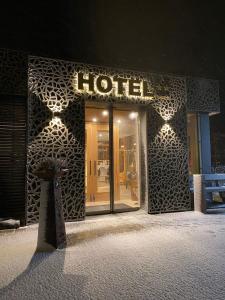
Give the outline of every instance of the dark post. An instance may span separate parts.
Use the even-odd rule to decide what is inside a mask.
[[[37,251],[42,252],[49,251],[53,251],[58,248],[64,248],[66,245],[66,239],[65,224],[63,215],[63,211],[61,195],[60,181],[60,177],[68,170],[64,168],[64,162],[59,160],[53,159],[47,159],[39,164],[34,174],[41,178],[41,193],[40,200],[39,221]]]

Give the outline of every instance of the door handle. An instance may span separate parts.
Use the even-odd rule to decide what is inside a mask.
[[[97,172],[96,161],[94,161],[94,162],[94,175],[95,177],[97,173],[96,170]]]
[[[89,162],[89,171],[91,177],[92,170],[91,163],[91,159]]]

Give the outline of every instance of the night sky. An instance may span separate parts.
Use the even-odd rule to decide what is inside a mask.
[[[219,79],[221,80],[221,101],[223,114],[212,118],[212,127],[215,132],[225,130],[225,50],[225,22],[223,1],[193,1],[171,0],[165,1],[137,0],[94,0],[90,1],[62,0],[31,1],[27,2],[22,1],[7,1],[1,5],[0,16],[0,32],[1,40],[0,47],[23,50],[32,54],[65,59],[106,66],[117,67],[142,71],[152,71]]]
[[[73,0],[61,1],[46,1],[30,1],[26,4],[22,1],[7,1],[1,8],[0,29],[1,47],[25,50],[32,54],[68,59],[96,64],[148,71],[156,71],[207,77],[222,79],[225,73],[225,25],[224,10],[222,6],[223,1],[161,1],[125,0],[79,1]]]

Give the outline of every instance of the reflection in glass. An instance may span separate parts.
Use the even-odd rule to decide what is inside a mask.
[[[96,200],[101,200],[101,198],[105,196],[109,197],[109,190],[110,192],[109,185],[109,131],[107,130],[103,131],[99,130],[97,132],[97,145],[98,149],[97,154],[97,159],[95,163],[97,162],[97,190],[96,197],[95,195]],[[107,193],[107,195],[104,194]]]
[[[118,110],[114,110],[113,115],[113,135],[114,143],[113,141],[114,149],[114,210],[128,210],[131,208],[136,208],[140,207],[139,184],[139,150],[138,139],[139,121],[138,112],[134,112]]]
[[[110,210],[110,191],[109,168],[109,122],[107,110],[103,109],[90,108],[86,108],[85,112],[86,148],[85,154],[86,156],[85,167],[85,171],[86,205],[86,213],[92,213],[108,211]]]
[[[139,174],[139,146],[138,141],[139,119],[138,112],[134,111],[119,110],[111,108],[110,111],[105,108],[100,108],[86,107],[85,114],[85,140],[86,144],[85,159],[85,179],[86,201],[86,210],[87,214],[91,214],[114,211],[129,211],[140,207]],[[113,182],[110,177],[110,169],[111,165],[113,173]],[[109,116],[113,115],[112,123],[109,124]],[[109,135],[109,125],[112,130]]]

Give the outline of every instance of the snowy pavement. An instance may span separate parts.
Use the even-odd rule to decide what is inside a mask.
[[[225,214],[211,214],[203,215],[199,213],[190,212],[156,215],[149,215],[142,211],[95,217],[90,217],[85,221],[74,223],[68,223],[66,227],[68,240],[68,246],[66,250],[58,250],[49,254],[35,254],[37,235],[37,225],[15,231],[0,232],[0,298],[9,300],[18,299],[64,299],[157,299],[225,299]]]

